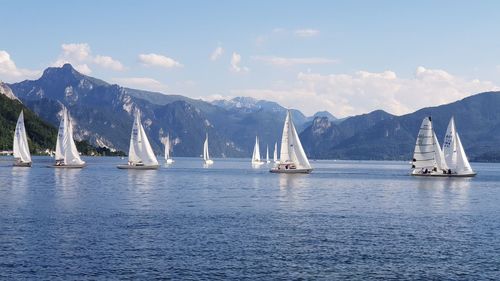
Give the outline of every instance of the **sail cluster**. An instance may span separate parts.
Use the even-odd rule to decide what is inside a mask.
[[[412,162],[413,174],[453,174],[462,175],[474,173],[469,163],[458,134],[455,127],[454,119],[451,118],[445,137],[442,150],[432,125],[431,117],[426,117],[422,122],[417,138]]]

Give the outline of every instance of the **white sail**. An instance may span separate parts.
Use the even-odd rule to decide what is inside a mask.
[[[446,171],[448,170],[448,166],[447,166],[443,151],[442,151],[438,140],[436,135],[434,131],[433,132],[433,142],[434,146],[435,156],[437,167],[440,171]]]
[[[270,163],[269,156],[269,148],[267,144],[266,147],[266,162],[269,163]]]
[[[443,151],[447,165],[454,172],[457,168],[457,151],[456,132],[454,120],[453,116],[450,120],[444,139],[443,146]]]
[[[273,159],[275,163],[278,162],[278,159],[277,154],[278,156],[277,149],[277,142],[275,142],[274,150]]]
[[[261,162],[260,151],[259,143],[258,138],[256,135],[256,141],[254,147],[252,158],[252,162]]]
[[[203,153],[203,160],[204,158],[205,162],[207,162],[211,161],[210,159],[208,147],[208,133],[206,134],[206,138],[204,142]]]
[[[67,123],[66,131],[64,139],[65,139],[64,152],[65,150],[65,164],[70,165],[81,165],[85,163],[83,160],[81,160],[80,156],[73,138],[73,128],[69,113],[67,111],[66,114],[66,125]]]
[[[18,118],[15,130],[13,146],[13,154],[15,159],[23,163],[31,163],[31,158],[28,143],[24,122],[24,115],[22,110]]]
[[[59,127],[56,145],[55,158],[57,166],[58,165],[64,166],[69,165],[82,165],[85,163],[80,157],[73,138],[73,127],[70,118],[69,114],[66,108],[63,108],[62,116]]]
[[[419,173],[426,170],[429,172],[433,171],[437,166],[435,158],[434,141],[433,131],[431,119],[430,117],[426,117],[422,122],[420,129],[418,134],[413,157],[412,168],[414,169],[414,173]]]
[[[67,109],[63,108],[62,116],[60,122],[60,126],[59,124],[57,139],[56,143],[55,158],[56,161],[64,161],[65,157],[64,146],[65,141],[64,140],[65,135],[67,118],[66,117],[66,110]]]
[[[445,137],[443,145],[443,150],[446,162],[449,168],[453,174],[457,174],[461,175],[466,174],[474,174],[466,155],[464,149],[457,131],[455,125],[453,116],[450,120]]]
[[[204,142],[203,153],[203,158],[205,161],[209,159],[208,144],[208,135],[207,133],[206,138]]]
[[[458,153],[457,158],[457,171],[456,169],[457,174],[469,174],[474,173],[471,167],[466,155],[459,136],[457,132],[456,135],[456,140]]]
[[[170,140],[169,135],[167,135],[167,137],[165,141],[165,160],[169,160],[170,158],[170,149],[171,151]]]
[[[158,165],[158,162],[150,144],[144,129],[141,123],[139,111],[136,114],[131,134],[131,138],[129,150],[129,162],[133,165],[142,164],[146,166],[151,166]]]
[[[310,169],[311,167],[306,155],[303,149],[299,138],[296,130],[293,123],[290,111],[287,111],[287,115],[285,121],[283,130],[281,148],[280,159],[280,163],[292,163],[296,165],[298,169]]]

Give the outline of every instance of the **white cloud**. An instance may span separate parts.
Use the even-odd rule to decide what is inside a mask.
[[[66,63],[72,64],[75,69],[82,73],[87,75],[91,73],[92,71],[89,65],[96,65],[106,69],[109,69],[117,71],[121,71],[126,70],[122,63],[116,60],[109,56],[105,56],[99,55],[93,56],[89,44],[85,43],[70,43],[68,44],[62,44],[61,46],[62,52],[59,56],[57,60],[53,64],[53,66],[61,66]]]
[[[476,93],[500,89],[498,86],[489,81],[471,80],[455,76],[443,70],[418,67],[413,78],[402,78],[392,71],[377,72],[359,71],[353,74],[334,74],[326,75],[314,73],[299,73],[295,81],[288,86],[281,85],[271,89],[251,89],[233,90],[231,94],[237,96],[243,95],[261,99],[275,100],[285,106],[298,108],[309,114],[325,109],[339,117],[365,113],[378,109],[382,109],[394,114],[404,114],[412,112],[423,107],[436,106],[452,102]]]
[[[317,57],[294,58],[290,58],[274,56],[255,56],[251,59],[264,62],[272,65],[279,66],[307,65],[330,64],[337,63],[338,61],[333,59]]]
[[[112,78],[111,80],[112,82],[126,87],[144,90],[163,92],[166,92],[168,88],[167,87],[166,85],[155,79],[147,77],[121,77],[119,78]]]
[[[94,63],[101,66],[105,68],[111,69],[117,71],[121,71],[125,70],[125,68],[122,63],[116,60],[109,56],[103,56],[97,55],[94,59]]]
[[[298,29],[294,31],[294,33],[295,35],[301,37],[312,37],[316,36],[320,34],[320,31],[315,29]]]
[[[21,80],[29,79],[33,79],[37,77],[41,74],[41,71],[18,68],[15,63],[11,58],[9,52],[2,50],[0,50],[0,80],[8,82],[17,82]]]
[[[214,61],[215,61],[223,54],[224,50],[221,46],[218,46],[212,53],[210,57],[211,60]]]
[[[241,64],[241,55],[235,52],[234,51],[231,57],[230,66],[231,66],[230,69],[234,72],[240,73],[241,72],[248,72],[250,68],[239,65]]]
[[[139,55],[139,59],[141,63],[147,66],[157,66],[166,68],[181,67],[182,67],[182,64],[169,57],[152,53],[148,54],[141,54]]]

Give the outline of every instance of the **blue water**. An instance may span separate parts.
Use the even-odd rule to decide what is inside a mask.
[[[35,157],[34,168],[13,168],[9,158],[1,157],[0,162],[0,279],[66,280],[77,279],[105,280],[170,279],[180,280],[203,279],[273,280],[314,279],[332,280],[339,279],[440,279],[471,280],[500,278],[500,165],[472,163],[479,175],[473,179],[430,179],[407,176],[409,164],[401,162],[312,161],[315,171],[309,175],[283,175],[269,174],[266,165],[253,170],[248,160],[233,159],[217,160],[211,168],[203,168],[200,159],[177,158],[173,166],[155,171],[117,170],[115,165],[127,161],[116,158],[85,158],[90,166],[81,170],[63,170],[46,168],[52,159]]]

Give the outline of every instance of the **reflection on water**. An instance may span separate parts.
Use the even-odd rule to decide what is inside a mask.
[[[409,176],[407,163],[314,161],[315,171],[309,175],[270,174],[266,165],[254,170],[247,159],[218,159],[212,169],[203,169],[199,158],[178,158],[172,167],[155,170],[118,170],[114,165],[119,158],[89,158],[85,169],[69,170],[43,168],[17,169],[0,165],[0,280],[74,280],[97,276],[101,279],[146,280],[166,278],[176,280],[201,279],[207,276],[237,277],[250,280],[270,279],[275,280],[302,279],[337,280],[352,279],[464,279],[469,280],[498,279],[500,228],[500,194],[498,164],[476,165],[479,175],[473,179],[419,179]]]
[[[47,172],[53,171],[54,175],[54,185],[56,198],[56,203],[65,208],[74,208],[78,203],[79,198],[78,197],[80,191],[79,188],[81,179],[80,176],[82,172],[82,169],[74,169],[52,168],[47,168]]]
[[[10,200],[11,200],[17,204],[22,205],[26,200],[25,196],[26,192],[29,187],[30,168],[24,167],[12,167],[11,171],[11,175],[9,179],[11,181],[4,186],[9,189],[10,196],[12,196]]]
[[[158,180],[157,175],[158,177],[159,170],[134,170],[130,169],[125,171],[127,174],[127,185],[122,188],[127,190],[129,197],[128,201],[134,208],[141,209],[149,209],[152,205],[152,201],[154,198],[154,191],[167,183],[163,181]]]
[[[463,210],[467,208],[469,204],[469,200],[468,196],[472,179],[468,178],[419,178],[417,187],[422,200],[427,201],[435,208],[439,208],[445,210]]]

